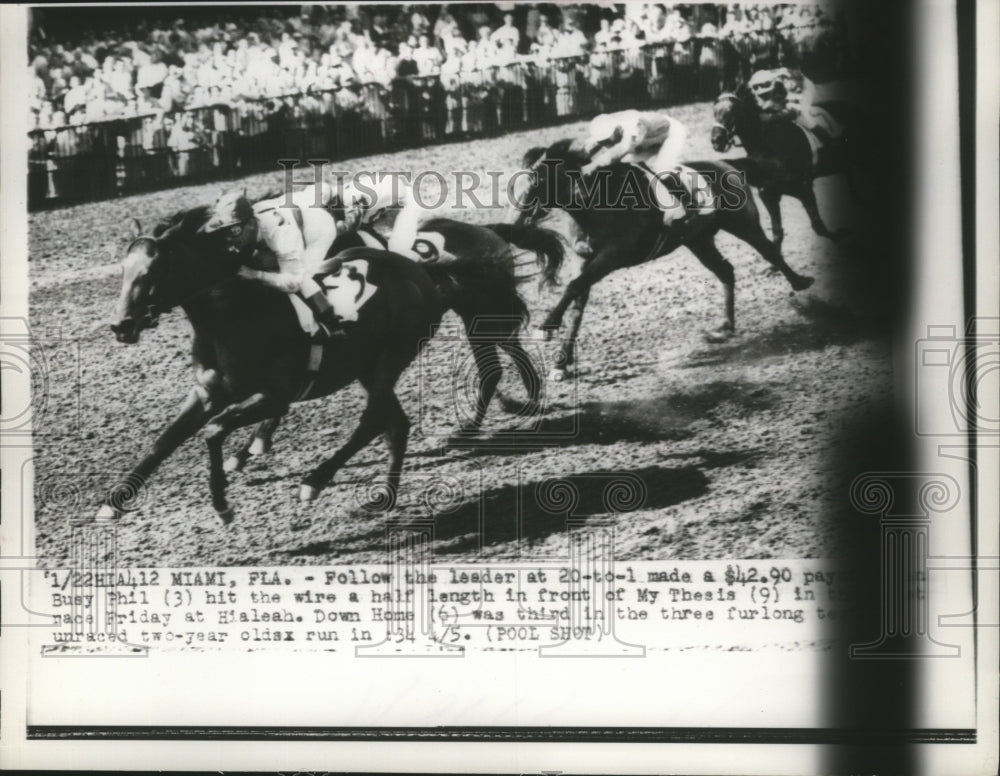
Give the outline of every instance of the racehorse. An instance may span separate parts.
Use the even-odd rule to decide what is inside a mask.
[[[575,342],[591,287],[611,272],[670,254],[683,244],[723,283],[725,298],[725,320],[719,328],[704,335],[709,342],[723,342],[735,333],[735,277],[733,267],[716,249],[714,237],[722,229],[747,242],[784,275],[795,291],[812,286],[813,278],[798,274],[787,265],[779,249],[763,234],[757,209],[740,172],[724,161],[708,161],[685,163],[707,181],[716,207],[710,212],[697,214],[689,224],[665,228],[660,210],[653,204],[657,199],[645,174],[633,165],[617,163],[584,177],[580,171],[589,160],[585,153],[572,147],[572,141],[566,138],[546,148],[533,148],[524,156],[524,166],[531,171],[530,184],[520,198],[518,223],[533,224],[555,206],[566,211],[589,238],[594,253],[586,259],[580,275],[568,284],[563,295],[541,326],[547,337],[559,329],[564,313],[572,305],[570,332],[560,355],[561,368],[552,375],[561,380],[575,360]],[[686,190],[674,179],[669,186],[691,212],[694,207]],[[602,201],[594,202],[596,191]]]
[[[495,293],[466,297],[453,288],[444,288],[446,308],[456,312],[462,319],[477,371],[478,383],[474,415],[463,423],[452,436],[468,436],[479,432],[502,376],[501,350],[511,358],[528,395],[521,412],[531,415],[540,408],[542,382],[534,363],[520,342],[519,332],[528,319],[527,307],[515,289],[510,288],[508,281]],[[424,262],[435,262],[446,256],[486,257],[487,261],[499,260],[515,272],[515,258],[511,247],[535,253],[542,281],[546,285],[553,285],[564,258],[564,249],[560,237],[553,231],[533,226],[497,223],[483,226],[442,218],[435,218],[424,223],[415,241],[414,249]],[[225,462],[226,471],[241,471],[251,456],[258,456],[270,450],[280,417],[261,422],[243,446]],[[340,233],[330,249],[331,256],[350,248],[369,247],[387,250],[387,240],[370,226]],[[519,282],[533,275],[514,278]]]
[[[711,144],[716,151],[727,152],[738,138],[746,150],[747,158],[727,160],[746,173],[749,183],[759,189],[760,196],[770,216],[774,241],[780,247],[784,237],[780,207],[781,196],[788,195],[800,200],[805,209],[814,232],[822,237],[838,241],[846,234],[846,230],[830,231],[821,218],[813,186],[815,178],[849,171],[849,161],[844,140],[818,148],[815,163],[813,148],[806,130],[788,117],[765,117],[749,86],[743,85],[735,92],[724,92],[716,100],[714,106],[714,124],[711,130]]]
[[[209,215],[207,206],[180,213],[148,235],[135,220],[123,265],[123,282],[113,331],[120,343],[137,343],[143,330],[155,326],[161,313],[180,306],[194,329],[193,355],[196,383],[178,416],[165,429],[146,456],[109,493],[99,514],[116,515],[129,510],[129,498],[176,448],[207,425],[211,502],[225,524],[235,515],[227,499],[222,446],[228,434],[240,427],[283,416],[294,402],[326,396],[358,380],[368,393],[368,402],[350,439],[302,480],[300,499],[311,501],[349,459],[381,433],[389,446],[388,481],[378,497],[363,506],[369,510],[385,510],[394,507],[410,425],[394,391],[395,383],[433,333],[449,305],[476,305],[472,300],[493,300],[494,310],[506,296],[508,310],[522,311],[523,303],[509,295],[516,285],[507,263],[497,256],[451,257],[423,264],[384,250],[357,248],[345,250],[319,268],[320,275],[344,271],[365,289],[374,290],[343,338],[331,338],[316,346],[303,330],[287,295],[236,276],[242,260],[226,250],[218,235],[196,234]]]

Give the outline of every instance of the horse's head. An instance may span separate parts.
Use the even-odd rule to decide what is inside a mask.
[[[158,226],[151,234],[144,233],[137,219],[130,219],[129,243],[122,264],[122,284],[115,312],[116,322],[110,325],[119,342],[130,344],[137,343],[142,330],[156,327],[161,313],[181,304],[194,295],[235,274],[240,264],[239,258],[229,253],[216,235],[200,235],[198,230],[208,217],[208,208],[201,207],[179,213]]]
[[[122,262],[122,285],[115,313],[116,322],[110,326],[119,342],[133,344],[138,342],[140,332],[147,328],[154,328],[158,323],[159,315],[163,308],[161,298],[162,290],[164,255],[158,237],[143,234],[140,223],[134,218],[130,222],[129,244]]]
[[[566,206],[572,202],[572,172],[578,173],[587,161],[586,154],[571,147],[572,139],[563,139],[546,148],[539,147],[528,150],[523,161],[524,168],[515,180],[514,201],[521,213],[517,223],[531,225],[545,216],[553,208]]]

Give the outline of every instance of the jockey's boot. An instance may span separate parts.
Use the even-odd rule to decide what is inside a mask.
[[[824,127],[820,125],[816,125],[812,127],[812,131],[823,146],[829,146],[836,143],[837,139]]]
[[[346,339],[347,335],[338,316],[322,291],[317,291],[304,299],[309,306],[320,329],[319,335],[323,339]]]

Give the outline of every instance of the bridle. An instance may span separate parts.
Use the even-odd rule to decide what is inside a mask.
[[[728,127],[717,120],[713,121],[713,128],[719,128],[725,133],[726,139],[726,144],[723,153],[733,147],[742,147],[743,145],[733,128]],[[737,94],[730,92],[725,92],[716,97],[716,105],[723,99],[728,99],[738,104],[742,104],[743,100]]]
[[[546,159],[547,153],[543,152],[527,170],[531,175],[531,188],[538,186],[538,171]],[[522,210],[521,222],[531,224],[537,219],[540,208],[537,196],[530,210]]]
[[[149,286],[148,297],[150,300],[145,306],[144,314],[137,320],[143,323],[145,328],[155,328],[158,324],[161,313],[168,308],[161,304],[158,304],[154,301],[158,290],[156,282],[152,281]],[[141,235],[132,240],[126,251],[126,256],[130,253],[136,244],[142,242],[149,242],[158,247],[158,242],[156,237],[149,235]]]

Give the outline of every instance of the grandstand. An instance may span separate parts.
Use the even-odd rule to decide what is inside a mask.
[[[29,163],[29,207],[100,199],[187,181],[238,176],[273,167],[277,158],[346,159],[357,155],[535,127],[623,107],[660,106],[707,99],[745,79],[755,68],[781,64],[804,67],[827,77],[843,76],[850,60],[841,20],[812,5],[714,5],[630,4],[616,7],[500,3],[446,5],[234,6],[33,8],[30,43],[32,142]]]

